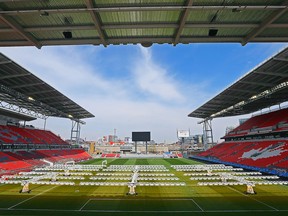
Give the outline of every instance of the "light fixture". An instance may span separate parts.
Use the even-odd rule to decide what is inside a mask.
[[[72,36],[72,32],[70,31],[63,31],[63,35],[65,39],[70,39],[74,36]]]
[[[242,10],[238,8],[234,8],[233,7],[232,12],[236,12],[237,13],[238,12],[242,12]]]
[[[68,116],[69,118],[73,118],[73,117],[70,113]]]
[[[208,35],[211,37],[215,37],[217,35],[218,31],[218,29],[209,29],[209,31]]]
[[[40,14],[40,16],[49,16],[49,13],[46,11],[41,11]]]
[[[29,96],[28,99],[28,100],[32,101],[35,101],[34,98],[33,98]]]

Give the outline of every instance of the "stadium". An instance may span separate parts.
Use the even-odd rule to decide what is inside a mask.
[[[1,145],[0,158],[0,215],[172,215],[252,215],[256,213],[263,215],[288,215],[288,109],[286,105],[288,92],[288,48],[286,47],[247,73],[203,105],[191,112],[188,117],[200,119],[199,123],[203,125],[205,151],[197,152],[184,158],[180,152],[176,158],[168,158],[158,154],[147,154],[147,144],[151,139],[149,132],[136,132],[131,135],[136,147],[135,154],[110,153],[95,157],[79,146],[81,128],[86,119],[93,118],[93,114],[5,55],[0,52],[0,141]],[[112,45],[140,44],[144,47],[149,47],[155,44],[182,44],[211,42],[216,43],[240,43],[244,45],[251,42],[288,42],[288,2],[283,0],[267,1],[226,1],[221,0],[135,1],[91,0],[59,1],[55,0],[41,1],[13,1],[5,0],[0,3],[0,47],[25,46],[33,46],[39,49],[43,46],[74,45],[92,44],[106,47]],[[213,130],[211,122],[213,119],[254,113],[265,108],[269,110],[252,116],[237,127],[223,133],[223,142],[216,145],[213,140]],[[46,128],[46,120],[50,117],[67,119],[72,121],[70,143],[59,136]],[[146,154],[137,155],[137,142],[147,143],[143,148]],[[43,128],[38,128],[29,123],[37,119],[45,120]]]

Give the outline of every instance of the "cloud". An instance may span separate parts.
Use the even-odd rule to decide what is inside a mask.
[[[168,73],[166,69],[159,64],[155,63],[152,58],[152,52],[150,48],[145,48],[138,46],[141,52],[141,56],[135,61],[133,67],[132,65],[131,71],[134,76],[133,78],[138,86],[137,87],[145,94],[149,96],[155,97],[162,100],[169,101],[173,100],[176,102],[182,102],[185,98],[179,90],[177,81],[172,79],[174,78]]]
[[[211,90],[209,77],[202,81],[198,81],[193,78],[193,74],[199,74],[197,67],[188,68],[190,78],[184,81],[177,78],[177,74],[169,66],[169,62],[163,60],[157,61],[157,57],[153,51],[154,47],[148,49],[138,46],[125,46],[120,48],[113,46],[105,48],[90,46],[63,46],[59,47],[44,47],[40,50],[33,48],[0,48],[0,50],[16,62],[52,86],[95,115],[95,118],[85,119],[87,124],[82,126],[81,136],[90,140],[94,140],[104,135],[113,134],[113,129],[117,128],[117,133],[120,137],[131,136],[131,132],[137,130],[148,130],[152,132],[152,138],[159,142],[172,142],[177,140],[176,129],[191,129],[192,134],[202,134],[202,126],[196,123],[200,120],[186,117],[191,111],[201,105],[217,93]],[[70,138],[71,121],[64,119],[48,118],[46,127],[64,138]],[[237,126],[239,117],[213,119],[213,125],[215,141],[224,135],[226,126]],[[43,127],[44,123],[41,119],[32,123],[39,127]]]
[[[109,68],[105,63],[105,59],[101,57],[102,49],[94,51],[88,48],[68,46],[70,47],[45,47],[40,50],[33,48],[28,48],[0,49],[13,60],[58,90],[95,115],[94,119],[86,119],[87,124],[83,128],[81,134],[88,139],[92,140],[102,136],[113,132],[113,128],[117,128],[120,137],[131,136],[132,130],[147,130],[152,131],[153,137],[156,141],[163,141],[172,142],[176,140],[176,128],[185,129],[191,127],[191,120],[187,118],[187,114],[188,110],[185,104],[174,106],[172,105],[184,100],[184,98],[178,88],[177,83],[165,68],[160,65],[153,62],[151,50],[137,47],[130,47],[134,52],[140,54],[136,57],[124,59],[122,63],[131,69],[130,73],[132,76],[128,79],[125,77],[114,77],[109,75]],[[69,138],[71,125],[69,120],[53,118],[48,118],[47,123],[47,128],[58,134],[65,138]],[[44,123],[43,120],[37,120],[34,124],[38,127],[43,127]],[[172,103],[171,107],[162,101]]]

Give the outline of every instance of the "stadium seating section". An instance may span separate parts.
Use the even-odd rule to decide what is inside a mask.
[[[91,159],[91,156],[82,149],[70,149],[69,144],[56,135],[49,131],[42,130],[31,128],[25,128],[13,126],[6,126],[0,125],[0,143],[9,145],[16,144],[24,144],[47,145],[67,145],[67,148],[63,149],[39,150],[23,151],[25,150],[17,151],[0,151],[0,176],[4,174],[15,173],[22,171],[26,171],[31,170],[36,167],[40,167],[46,165],[48,161],[53,163],[62,162],[72,160],[76,162]]]
[[[251,139],[251,132],[256,130],[260,133],[259,131],[265,131],[270,130],[271,134],[275,130],[284,132],[287,129],[288,113],[287,109],[274,112],[253,117],[245,122],[225,136],[225,142],[217,145],[193,157],[195,158],[212,162],[223,163],[230,165],[278,175],[288,177],[288,140],[285,136],[281,138],[269,139],[264,138]],[[240,140],[234,139],[238,137],[240,133],[243,138]]]
[[[30,151],[4,152],[0,152],[0,170],[1,170],[0,174],[15,173],[22,171],[26,171],[31,170],[36,167],[40,167],[47,164],[43,159],[50,162],[54,163],[61,162],[70,161],[72,160],[76,162],[91,159],[90,155],[82,149],[63,149],[61,150],[40,150]]]
[[[25,128],[13,126],[6,126],[0,125],[0,141],[1,143],[10,144],[49,144],[47,145],[55,144],[68,145],[68,143],[61,139],[61,138],[54,134],[50,131],[43,130],[31,128]]]
[[[239,126],[233,130],[228,133],[224,138],[233,137],[245,136],[249,135],[265,133],[270,133],[282,131],[287,131],[288,129],[288,109],[284,109],[269,113],[268,113],[261,115],[255,116],[249,119]]]

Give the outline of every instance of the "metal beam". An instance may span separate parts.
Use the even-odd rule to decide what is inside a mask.
[[[106,48],[107,44],[105,40],[105,36],[104,33],[101,28],[101,23],[98,17],[98,16],[95,11],[91,10],[94,8],[93,1],[91,0],[86,0],[86,5],[89,10],[90,8],[89,12],[93,20],[94,24],[94,26],[95,26],[100,38],[101,42]]]
[[[143,43],[147,42],[150,43],[154,43],[165,44],[163,43],[173,44],[174,38],[170,37],[159,38],[155,37],[148,36],[146,37],[130,37],[114,38],[106,39],[107,45],[112,44],[132,44]],[[199,43],[206,42],[204,43],[223,42],[231,42],[240,43],[244,39],[241,37],[209,37],[205,36],[201,37],[197,36],[198,37],[180,37],[179,43],[187,44],[192,43]],[[84,45],[88,44],[97,45],[101,45],[101,40],[98,38],[83,38],[79,39],[75,39],[71,40],[67,39],[61,39],[41,40],[42,46],[55,45]],[[288,37],[258,37],[252,40],[254,42],[288,42]],[[15,46],[32,46],[29,42],[22,40],[11,40],[9,41],[0,41],[0,46],[10,46],[8,47]]]
[[[46,84],[44,82],[40,82],[38,83],[32,83],[19,85],[13,86],[9,86],[9,88],[16,89],[26,87],[36,86]]]
[[[40,49],[42,45],[40,44],[38,40],[29,33],[25,32],[22,26],[19,25],[15,20],[10,17],[6,15],[0,14],[0,19],[1,19],[8,25],[13,29],[25,39],[31,43],[31,44],[35,46],[39,49]]]
[[[49,90],[36,91],[30,92],[28,92],[25,94],[34,95],[46,93],[53,92],[56,90],[54,89],[49,89]]]
[[[39,14],[47,12],[49,14],[58,13],[81,13],[89,11],[102,12],[117,12],[140,11],[179,11],[187,9],[192,10],[233,10],[237,9],[241,11],[250,10],[272,10],[272,11],[281,9],[286,8],[286,6],[278,5],[248,5],[244,6],[226,5],[220,6],[222,5],[209,5],[185,6],[171,6],[167,5],[157,6],[139,6],[134,4],[134,5],[123,7],[119,6],[113,7],[99,7],[95,8],[95,7],[90,8],[84,7],[80,8],[78,7],[72,8],[44,9],[40,10],[36,9],[20,10],[0,11],[0,14],[11,15],[24,15]]]
[[[185,24],[188,16],[189,14],[189,9],[187,8],[182,12],[181,18],[180,20],[178,29],[176,30],[175,39],[173,44],[175,45],[178,44],[179,40]],[[193,0],[187,0],[187,6],[192,6],[193,2]]]
[[[61,104],[61,107],[65,106],[66,108],[66,104],[63,104],[62,101],[56,101],[52,102],[49,102],[49,105],[53,105],[54,108],[54,104],[59,104],[57,105]],[[58,105],[57,107],[59,107]]]
[[[13,62],[11,61],[2,61],[1,60],[0,65],[9,64]]]
[[[255,73],[260,74],[270,75],[273,76],[284,77],[284,78],[288,77],[288,74],[286,73],[280,73],[265,71],[255,71]]]
[[[273,60],[280,61],[288,62],[288,59],[286,58],[273,58]]]
[[[121,24],[113,23],[115,24],[108,24],[102,25],[102,29],[135,29],[158,28],[177,28],[178,26],[179,25],[175,23],[171,23],[161,22],[157,23],[153,22],[153,23],[136,23],[126,24],[128,23],[123,24],[119,23]]]
[[[254,39],[256,37],[262,32],[272,23],[275,21],[286,12],[287,12],[288,8],[288,1],[286,1],[281,5],[286,7],[283,8],[278,10],[271,13],[259,26],[259,27],[251,31],[243,40],[241,44],[244,46],[245,45],[250,41]]]
[[[260,82],[246,81],[240,81],[242,80],[238,81],[241,83],[255,85],[261,86],[272,87],[275,85],[271,83],[264,83],[260,81]]]
[[[133,44],[149,42],[150,43],[166,43],[171,44],[174,42],[174,38],[170,37],[159,38],[155,37],[151,37],[147,36],[148,37],[130,37],[114,38],[106,39],[107,44]],[[242,38],[240,37],[219,37],[215,38],[207,37],[182,37],[179,41],[179,43],[210,42],[241,42]],[[100,39],[87,39],[63,40],[65,39],[57,40],[44,40],[40,42],[44,45],[70,45],[85,44],[89,44],[100,45],[101,43]],[[1,41],[0,44],[1,46]]]
[[[176,28],[180,25],[173,23],[167,23],[165,22],[161,23],[161,22],[157,23],[153,22],[154,23],[148,23],[142,24],[144,23],[130,24],[119,24],[115,23],[109,24],[105,24],[101,26],[101,29],[142,29],[151,28],[149,29],[156,28]],[[255,28],[259,26],[259,24],[255,23],[213,23],[215,24],[207,23],[189,23],[185,22],[185,28],[213,28],[211,27],[218,28]],[[96,25],[92,25],[88,24],[89,25],[65,25],[33,27],[25,27],[23,28],[25,32],[33,32],[54,31],[63,31],[63,29],[76,30],[94,30]],[[279,24],[271,24],[267,27],[272,28],[288,28],[288,23],[283,23]],[[13,29],[9,28],[0,28],[0,33],[10,33],[15,32]]]
[[[47,99],[61,98],[64,96],[62,95],[53,95],[55,96],[51,96],[43,98],[44,100],[45,98],[45,103]],[[48,103],[48,102],[47,101],[47,103]]]
[[[32,27],[27,27],[23,29],[28,32],[33,32],[50,31],[63,31],[63,29],[76,30],[95,30],[95,25],[90,25],[90,24],[88,25],[64,25],[58,26],[60,25],[54,26],[50,26]],[[0,31],[1,32],[2,32],[1,28]],[[5,28],[4,31],[6,31]]]
[[[233,95],[233,96],[225,94],[225,95],[220,96],[226,98],[224,100],[228,99],[229,97],[229,101],[233,100],[234,99],[235,100],[240,99],[244,99],[248,98],[242,95],[238,95],[238,96]],[[216,101],[223,102],[223,99],[215,99],[217,98],[213,99],[213,102],[215,100]]]
[[[17,100],[21,100],[26,103],[23,103],[22,108],[28,108],[33,109],[32,111],[40,112],[39,111],[39,107],[40,108],[42,112],[40,113],[46,116],[46,111],[47,111],[53,114],[54,113],[59,116],[59,115],[67,117],[67,114],[44,103],[40,101],[36,100],[34,100],[32,101],[28,99],[27,95],[25,95],[15,90],[10,88],[3,85],[0,85],[0,89],[2,93],[3,92],[14,98],[17,98]]]
[[[27,73],[28,74],[16,74],[8,75],[0,76],[0,80],[14,78],[26,76],[27,76],[31,75]]]
[[[258,93],[258,91],[252,90],[236,89],[228,89],[231,91],[241,92],[248,93],[255,92],[253,93]]]

